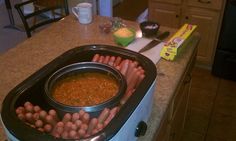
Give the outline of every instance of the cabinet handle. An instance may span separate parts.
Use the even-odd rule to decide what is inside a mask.
[[[198,2],[208,4],[212,3],[211,2],[210,0],[198,0]]]
[[[176,18],[180,17],[178,16],[180,15],[176,15]]]
[[[184,18],[188,20],[190,18],[187,16]]]
[[[184,84],[191,83],[189,82],[193,79],[192,78],[191,74],[188,74],[185,79],[184,82]]]

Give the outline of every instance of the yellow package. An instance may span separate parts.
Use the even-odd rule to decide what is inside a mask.
[[[174,60],[175,56],[179,53],[177,52],[181,49],[179,49],[184,42],[195,30],[197,26],[195,25],[188,24],[184,24],[169,40],[169,41],[166,42],[163,47],[161,51],[161,52],[160,56],[164,58],[165,59],[170,60]]]

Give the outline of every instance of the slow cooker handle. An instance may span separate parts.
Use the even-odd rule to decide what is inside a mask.
[[[137,126],[136,128],[135,135],[137,137],[144,136],[146,132],[147,128],[147,126],[146,122],[142,121],[140,121]]]

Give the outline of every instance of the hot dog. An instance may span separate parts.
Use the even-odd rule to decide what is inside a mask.
[[[35,121],[35,125],[38,129],[39,128],[43,127],[43,121],[41,120],[37,120]]]
[[[45,122],[46,122],[45,119],[47,115],[47,112],[43,110],[42,109],[39,113],[39,119],[40,119]]]
[[[119,66],[122,60],[123,59],[119,56],[117,56],[115,62],[114,61],[114,66]]]
[[[84,110],[80,110],[79,113],[80,117],[82,117],[85,113],[85,111]]]
[[[100,56],[98,62],[101,63],[104,61],[104,56]]]
[[[98,62],[99,58],[99,54],[95,54],[92,60],[94,62]]]
[[[128,90],[122,98],[121,97],[120,104],[123,105],[124,105],[128,99],[132,94],[134,90]]]
[[[76,139],[77,137],[77,132],[74,130],[73,130],[69,131],[69,133],[68,138],[71,139]]]
[[[64,127],[64,131],[70,131],[73,123],[69,121],[67,122],[66,122]]]
[[[17,115],[20,120],[25,121],[26,119],[25,118],[25,114],[21,113]]]
[[[113,66],[115,61],[115,56],[111,56],[109,61],[108,64],[108,65]]]
[[[35,120],[33,118],[33,114],[31,113],[26,113],[25,116],[26,121],[31,124],[34,124]]]
[[[45,124],[43,128],[46,133],[50,133],[52,130],[52,126],[49,124]]]
[[[33,107],[33,109],[35,113],[39,113],[41,109],[38,105],[37,105]]]
[[[16,114],[21,114],[25,113],[25,108],[21,106],[19,106],[16,110]]]
[[[135,67],[135,65],[130,59],[129,63],[126,75],[126,77],[128,77],[132,74]]]
[[[109,64],[108,63],[110,59],[110,56],[105,56],[105,58],[103,62],[101,63],[105,64]]]
[[[98,118],[98,123],[104,124],[103,123],[109,115],[110,111],[110,109],[106,108],[104,108],[102,112],[100,114]]]
[[[86,124],[88,124],[88,123],[90,119],[90,115],[87,113],[86,113],[81,117],[81,121]]]
[[[25,107],[25,111],[28,112],[33,113],[34,112],[34,108],[32,104],[27,104]]]
[[[69,139],[69,135],[67,131],[64,131],[61,135],[62,138],[65,139]]]
[[[73,113],[72,116],[72,122],[76,122],[74,121],[79,120],[80,116],[79,113]]]
[[[79,127],[80,129],[80,127],[82,123],[82,121],[81,120],[77,120],[74,122],[78,129]]]
[[[57,120],[56,122],[53,117],[50,115],[46,115],[45,119],[46,123],[51,124],[49,125],[55,126],[57,124]]]
[[[82,138],[85,136],[86,132],[85,130],[81,128],[81,129],[78,130],[78,135],[81,139]]]
[[[96,118],[92,118],[89,123],[88,130],[87,129],[87,134],[91,134],[92,132],[96,127],[98,123],[98,119]]]
[[[105,121],[104,122],[104,126],[108,126],[107,125],[114,117],[119,110],[119,107],[115,106],[117,107],[112,108],[109,115]]]
[[[133,71],[129,77],[128,75],[127,82],[127,90],[134,89],[135,86],[137,82],[138,78],[139,74],[140,75],[136,67],[135,69],[134,67]]]
[[[54,121],[57,121],[55,122],[59,121],[59,119],[57,115],[57,113],[54,109],[50,109],[52,110],[49,110],[48,114],[52,116]]]
[[[121,61],[123,62],[121,67],[120,72],[125,76],[126,76],[127,70],[129,66],[129,60],[128,59]]]
[[[70,113],[66,113],[63,117],[62,122],[66,123],[67,122],[71,121],[71,119],[72,117]]]

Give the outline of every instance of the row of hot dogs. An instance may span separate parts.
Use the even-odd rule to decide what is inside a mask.
[[[106,56],[95,54],[91,61],[96,62],[107,64],[115,68],[121,72],[125,76],[127,83],[127,89],[124,95],[120,101],[120,106],[113,107],[112,109],[106,108],[100,113],[98,117],[91,117],[90,114],[82,110],[77,113],[66,113],[61,120],[58,116],[57,112],[53,109],[46,111],[37,105],[33,105],[33,104],[29,102],[25,102],[22,106],[17,107],[16,112],[19,119],[23,121],[30,126],[38,130],[52,135],[57,138],[72,139],[78,139],[88,137],[102,130],[109,123],[119,110],[121,105],[125,104],[128,99],[133,93],[145,76],[143,67],[139,66],[138,61],[133,61],[128,59],[124,59],[119,56],[115,57],[116,56],[110,56],[106,55]]]
[[[33,105],[33,104],[29,102],[25,102],[24,105],[20,106],[16,109],[16,113],[19,119],[23,121],[28,125],[42,132],[48,133],[52,135],[57,138],[70,139],[78,139],[88,137],[100,131],[109,123],[119,110],[119,107],[117,106],[111,109],[107,108],[103,109],[103,110],[99,115],[98,117],[90,117],[89,113],[86,112],[82,110],[76,113],[67,113],[63,116],[61,120],[59,118],[57,112],[53,109],[52,109],[47,112],[37,105]]]
[[[124,104],[125,104],[128,99],[133,93],[137,87],[144,78],[145,76],[145,72],[143,68],[141,67],[137,61],[133,61],[129,59],[124,59],[119,56],[113,56],[105,55],[95,54],[92,59],[92,61],[109,65],[115,68],[121,72],[125,77],[127,82],[127,89],[123,97],[120,102],[122,106]]]

